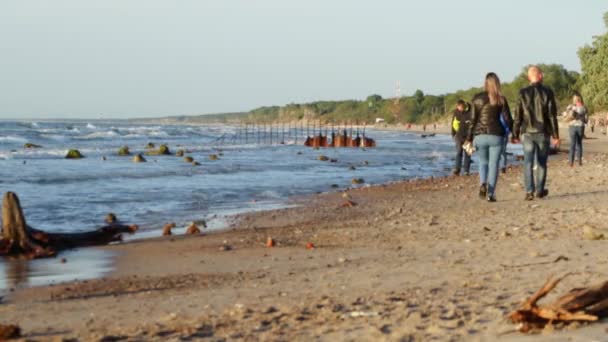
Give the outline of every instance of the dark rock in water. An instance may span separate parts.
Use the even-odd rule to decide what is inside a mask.
[[[104,161],[108,160],[107,159],[107,157],[106,156],[102,156],[101,160],[102,159]]]
[[[157,150],[150,150],[145,153],[148,155],[170,155],[171,153],[168,146],[164,144],[161,144]]]
[[[181,150],[176,151],[176,156],[179,157],[183,157],[185,153],[184,150],[180,149]]]
[[[330,159],[326,156],[322,155],[317,158],[321,161],[327,161]]]
[[[80,159],[85,157],[78,151],[79,150],[74,149],[70,149],[67,153],[65,157],[67,159]]]
[[[195,160],[191,157],[189,156],[185,156],[187,157],[184,157],[184,161],[187,163],[193,163],[194,161]]]
[[[124,146],[120,148],[119,147],[118,154],[120,156],[128,156],[130,155],[130,151],[128,146]]]
[[[336,159],[332,159],[334,158],[330,159],[330,162],[332,163],[336,163],[339,161]]]
[[[337,184],[333,184],[332,183],[331,188],[339,188],[339,185]]]
[[[143,155],[142,154],[138,154],[134,156],[133,161],[135,163],[140,163],[148,161],[143,157]]]
[[[296,155],[300,155],[304,154],[300,151],[296,153],[298,154]]]
[[[24,146],[25,149],[31,149],[38,148],[42,148],[42,146],[40,145],[35,144],[31,143],[25,143]]]
[[[115,214],[113,213],[108,213],[105,218],[105,222],[109,224],[113,224],[118,222],[118,220]]]
[[[164,145],[160,145],[159,150],[159,154],[166,155],[170,154],[170,150],[169,150],[168,146],[163,144]]]
[[[155,148],[155,144],[151,142],[149,142],[146,146],[147,149],[153,149]]]
[[[222,152],[218,153],[218,156],[224,156],[224,154],[225,153]]]
[[[214,154],[211,154],[209,157],[210,160],[214,161],[219,159],[218,155]]]
[[[354,184],[363,184],[365,182],[363,178],[355,178],[353,179],[352,179],[351,183]]]
[[[192,164],[194,166],[200,166],[201,164],[199,162],[193,161]]]
[[[356,167],[351,165],[349,168],[349,170],[356,170]]]

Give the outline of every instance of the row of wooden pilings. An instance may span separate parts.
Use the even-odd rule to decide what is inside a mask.
[[[336,147],[371,148],[377,146],[374,140],[366,136],[366,127],[355,127],[344,124],[337,125],[333,124],[322,124],[319,122],[301,122],[293,123],[266,124],[242,123],[235,130],[233,134],[225,134],[216,140],[216,145],[243,145],[256,144],[261,145],[302,144],[305,146],[316,148],[325,147]]]

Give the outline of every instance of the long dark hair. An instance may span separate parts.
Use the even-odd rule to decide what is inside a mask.
[[[504,105],[504,98],[501,91],[501,85],[499,77],[495,73],[491,72],[486,75],[484,87],[486,92],[487,92],[490,100],[490,104],[495,105]]]

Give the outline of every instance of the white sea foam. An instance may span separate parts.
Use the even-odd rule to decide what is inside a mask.
[[[82,136],[75,137],[75,139],[80,139],[84,140],[95,139],[110,138],[115,137],[120,135],[115,131],[111,130],[109,131],[105,131],[95,132]]]
[[[21,137],[15,136],[0,136],[0,142],[27,142],[27,139]]]

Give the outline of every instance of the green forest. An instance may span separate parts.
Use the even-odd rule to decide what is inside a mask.
[[[476,87],[440,95],[425,94],[422,89],[409,96],[403,96],[399,100],[383,98],[379,95],[373,94],[362,100],[323,101],[301,104],[293,104],[257,108],[241,117],[250,122],[284,122],[304,120],[331,122],[373,123],[376,118],[382,118],[388,123],[428,123],[442,120],[455,106],[458,99],[468,101],[482,89]],[[578,52],[583,73],[568,70],[558,64],[538,64],[544,72],[544,83],[553,89],[559,102],[560,108],[566,105],[575,93],[581,93],[590,109],[595,112],[606,111],[608,107],[608,32],[595,37],[593,42],[580,48]],[[503,82],[503,93],[509,99],[512,109],[517,101],[518,91],[528,84],[526,74],[527,66],[523,66],[520,74],[509,82]],[[608,29],[608,12],[603,19]]]

